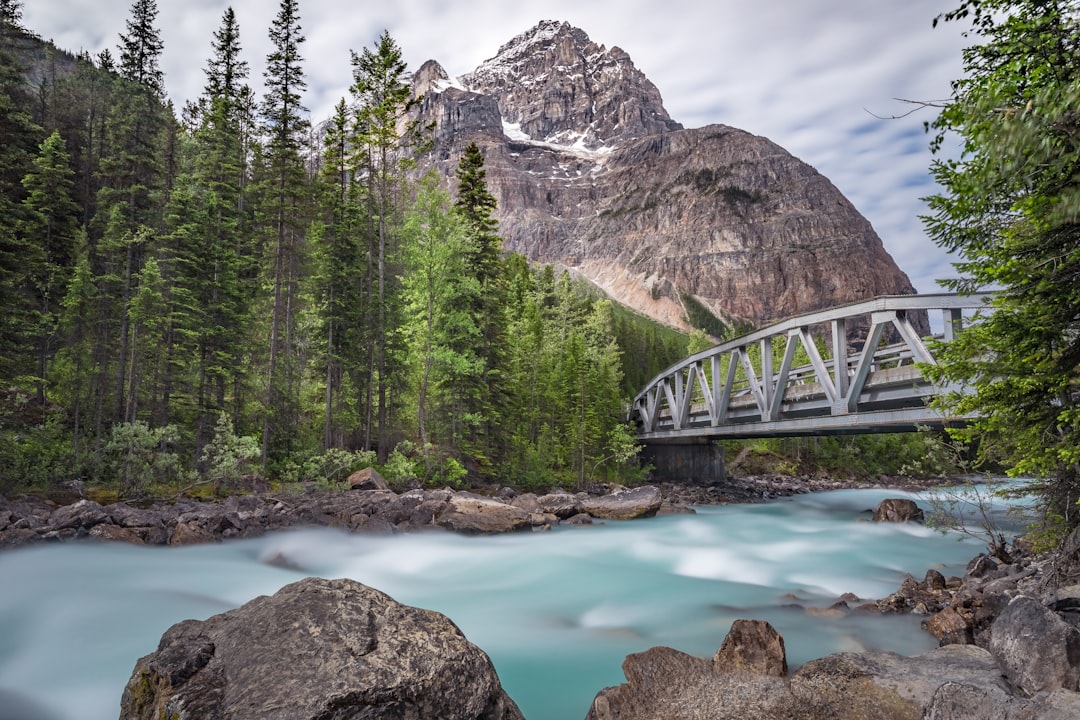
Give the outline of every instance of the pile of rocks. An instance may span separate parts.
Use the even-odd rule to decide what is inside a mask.
[[[593,701],[587,720],[645,720],[659,717],[682,720],[717,720],[753,717],[765,720],[969,720],[974,717],[1001,720],[1065,720],[1080,717],[1080,631],[1050,607],[1027,595],[1016,595],[989,625],[989,647],[951,643],[915,657],[883,652],[837,653],[805,664],[789,676],[782,637],[765,622],[739,619],[711,661],[660,646],[628,657],[622,666],[628,683],[602,690]]]
[[[664,505],[659,488],[649,486],[629,489],[618,486],[605,486],[581,493],[556,492],[540,495],[503,490],[490,497],[463,491],[414,489],[403,493],[393,492],[377,474],[368,472],[357,477],[354,489],[338,491],[309,490],[305,492],[232,496],[223,501],[182,500],[137,506],[126,503],[103,504],[85,499],[66,506],[31,497],[9,501],[0,496],[0,548],[85,537],[153,545],[184,545],[254,536],[289,527],[322,526],[363,533],[391,533],[410,530],[441,529],[464,533],[498,533],[549,528],[558,524],[583,525],[599,520],[630,519],[655,515]]]

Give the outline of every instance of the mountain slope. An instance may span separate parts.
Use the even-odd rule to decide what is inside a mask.
[[[429,61],[414,75],[414,91],[425,96],[419,112],[437,127],[432,161],[450,176],[462,149],[473,140],[484,150],[490,188],[499,202],[500,231],[508,248],[536,261],[561,265],[580,273],[619,301],[668,324],[686,327],[685,296],[692,296],[725,321],[761,324],[795,314],[881,295],[915,292],[907,276],[898,268],[869,223],[824,176],[767,139],[722,124],[687,130],[669,117],[656,88],[618,47],[607,50],[567,23],[545,21],[503,46],[497,55],[463,77],[451,80],[437,62]]]

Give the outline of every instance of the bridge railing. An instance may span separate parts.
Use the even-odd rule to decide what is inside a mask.
[[[630,411],[642,440],[676,442],[705,437],[735,437],[905,430],[924,424],[939,425],[952,421],[927,407],[926,399],[944,389],[931,385],[918,369],[917,363],[937,363],[913,319],[941,313],[943,331],[934,337],[949,342],[964,324],[977,320],[992,293],[959,296],[950,294],[887,296],[791,318],[698,353],[658,374],[634,400]],[[866,333],[853,342],[855,328]]]

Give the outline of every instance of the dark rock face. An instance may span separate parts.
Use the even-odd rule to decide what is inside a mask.
[[[285,587],[271,597],[260,597],[235,610],[200,621],[184,621],[166,631],[156,652],[139,660],[121,700],[121,720],[233,718],[237,720],[286,720],[363,718],[405,720],[521,720],[522,714],[502,689],[488,656],[469,642],[452,622],[440,614],[399,604],[385,594],[354,581],[310,578]]]
[[[498,201],[498,219],[506,247],[535,261],[573,268],[617,300],[665,323],[685,327],[685,295],[691,295],[722,319],[763,324],[790,315],[881,295],[914,293],[914,288],[888,255],[872,227],[826,178],[769,140],[722,124],[685,130],[665,111],[659,91],[618,47],[607,50],[567,23],[543,22],[510,42],[473,72],[454,81],[432,60],[414,75],[414,91],[424,96],[418,116],[437,125],[431,161],[450,179],[464,146],[475,141],[484,153],[489,187]],[[916,320],[920,330],[929,331],[924,317]]]

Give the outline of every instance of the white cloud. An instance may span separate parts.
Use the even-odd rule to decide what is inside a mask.
[[[921,123],[934,118],[930,110],[892,121],[872,117],[900,115],[912,108],[894,99],[941,100],[960,71],[960,28],[946,25],[931,29],[932,18],[955,7],[956,0],[713,0],[609,0],[600,3],[577,0],[398,0],[392,3],[300,0],[301,23],[307,40],[302,47],[309,89],[305,101],[315,119],[326,116],[351,83],[350,51],[371,47],[384,28],[399,43],[410,68],[435,58],[452,74],[463,74],[497,53],[499,46],[543,19],[564,19],[585,30],[596,43],[623,48],[660,90],[671,116],[689,127],[722,122],[769,138],[826,175],[873,224],[892,255],[922,293],[936,291],[935,278],[952,274],[947,257],[926,238],[917,216],[925,210],[919,198],[935,191],[927,171],[931,161]],[[230,0],[158,0],[165,53],[162,63],[170,96],[178,106],[200,93],[211,36]],[[114,48],[129,12],[130,0],[35,0],[23,8],[27,27],[71,50]],[[261,88],[264,59],[271,48],[266,34],[278,6],[269,0],[233,0],[255,88]]]

